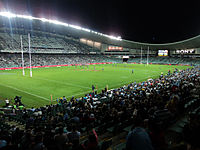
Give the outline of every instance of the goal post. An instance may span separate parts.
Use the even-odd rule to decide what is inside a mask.
[[[28,33],[28,39],[29,49],[29,53],[30,67],[30,77],[32,77],[32,72],[31,59],[31,54],[30,41],[30,33]]]
[[[148,45],[147,54],[147,67],[149,63],[149,47]]]
[[[140,64],[142,64],[142,46],[141,49],[141,57]]]
[[[22,37],[22,35],[20,35],[21,47],[21,52],[22,66],[22,72],[23,76],[25,76],[24,65],[23,51]]]

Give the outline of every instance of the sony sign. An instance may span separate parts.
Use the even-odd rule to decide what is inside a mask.
[[[193,49],[188,49],[184,50],[176,50],[176,53],[181,54],[186,54],[195,53],[195,50]]]

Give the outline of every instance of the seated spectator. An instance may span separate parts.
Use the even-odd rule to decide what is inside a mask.
[[[137,120],[135,124],[135,128],[131,131],[129,133],[127,137],[126,148],[128,150],[153,150],[152,144],[150,138],[148,134],[142,126],[142,121],[138,120]]]
[[[199,143],[200,135],[200,115],[195,114],[191,114],[190,116],[189,123],[188,125],[184,126],[184,130],[183,131],[184,135],[184,139],[187,145],[187,150],[200,150],[200,141]]]
[[[79,145],[80,137],[80,133],[81,132],[77,131],[76,126],[72,126],[72,129],[71,132],[69,128],[69,132],[68,134],[69,142],[73,144],[73,148],[76,149]]]
[[[54,136],[55,143],[58,149],[59,150],[64,150],[66,148],[68,141],[68,139],[67,134],[63,133],[63,127],[60,127],[59,129],[59,133],[58,134]]]
[[[43,138],[42,134],[38,133],[35,138],[35,141],[32,147],[32,150],[47,150],[44,145],[43,142]]]
[[[150,136],[152,143],[152,144],[154,148],[154,150],[159,150],[163,149],[161,150],[165,150],[167,149],[167,145],[165,141],[165,136],[160,124],[156,124],[155,122],[151,122],[150,132]]]
[[[93,128],[92,132],[89,133],[88,140],[84,143],[83,148],[86,150],[94,150],[98,149],[98,137],[96,132]]]

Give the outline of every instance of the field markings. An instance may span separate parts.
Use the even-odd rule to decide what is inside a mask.
[[[29,95],[30,95],[43,99],[47,101],[51,101],[50,100],[44,97],[31,93],[24,90],[19,89],[12,86],[6,85],[0,83],[0,85],[5,87],[13,89],[20,92],[25,93]]]
[[[67,82],[68,83],[57,81],[58,80],[47,79],[38,77],[34,77],[35,79],[44,80],[51,82],[53,82],[65,85],[70,85],[76,87],[88,89],[92,89],[91,88],[83,86],[76,84],[69,83]]]
[[[25,93],[29,95],[30,95],[43,99],[47,101],[50,101],[50,99],[40,96],[36,94],[31,93],[20,89],[16,88],[12,86],[6,85],[4,85],[0,83],[0,85],[5,87],[13,89],[20,92]],[[74,96],[80,95],[87,94],[92,91],[84,91],[86,92],[76,93],[78,94],[73,94],[69,96],[65,97],[68,98]],[[56,101],[55,99],[54,101]]]
[[[0,75],[16,75],[16,73],[9,73],[4,72],[0,73]]]

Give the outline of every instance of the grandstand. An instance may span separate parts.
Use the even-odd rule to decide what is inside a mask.
[[[172,150],[186,148],[188,144],[199,148],[198,135],[194,133],[199,133],[200,91],[200,71],[199,67],[200,63],[200,36],[186,40],[173,43],[161,44],[157,44],[141,43],[130,41],[100,33],[81,27],[43,18],[39,18],[8,13],[0,13],[0,87],[7,94],[24,94],[21,101],[20,97],[15,97],[13,104],[6,101],[6,107],[0,109],[0,148],[13,149],[43,149],[52,150],[57,149],[61,150],[68,149],[76,150],[83,149],[87,150],[126,149],[131,149],[134,144],[157,150]],[[31,55],[33,68],[46,67],[45,71],[42,69],[34,70],[32,79],[27,75],[28,69],[26,69],[26,77],[21,76],[21,70],[15,70],[13,69],[22,69],[21,38],[22,36],[24,67],[30,68],[30,58],[28,36],[28,32],[31,35],[30,44]],[[140,129],[146,133],[142,136],[145,136],[147,143],[133,142],[132,139],[137,138],[136,132],[140,133]],[[52,97],[52,92],[62,92],[66,93],[74,89],[73,95],[58,95],[55,101]],[[159,50],[167,50],[167,55],[159,56]],[[0,99],[7,100],[8,97],[2,96],[5,93],[0,92]],[[57,67],[66,66],[59,70],[59,68],[47,69],[52,66]],[[97,78],[100,78],[99,83],[100,87],[96,87]],[[120,82],[115,85],[104,85],[107,83],[113,83]],[[4,106],[4,101],[1,100],[0,106]],[[67,74],[71,74],[70,79],[65,79],[68,78]],[[41,89],[46,88],[47,93]],[[136,83],[136,77],[140,78]],[[120,83],[122,79],[126,83]],[[53,72],[48,75],[48,71]],[[56,72],[60,72],[57,77]],[[124,58],[127,58],[124,64]],[[47,80],[49,84],[45,85]],[[74,82],[70,81],[75,78]],[[23,81],[27,81],[27,85]]]

